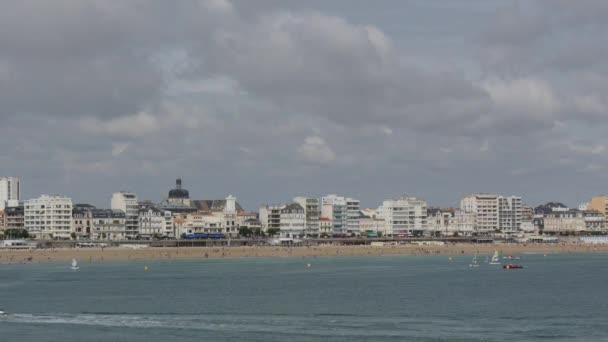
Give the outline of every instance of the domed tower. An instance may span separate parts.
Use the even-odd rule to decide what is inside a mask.
[[[182,188],[182,182],[181,178],[177,178],[179,179],[176,179],[176,188],[169,191],[168,198],[168,202],[174,204],[179,204],[183,205],[190,206],[190,201],[189,194],[188,190]]]

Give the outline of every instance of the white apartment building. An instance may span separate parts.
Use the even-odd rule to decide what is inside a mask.
[[[55,238],[66,239],[70,238],[72,222],[72,201],[70,197],[59,196],[41,195],[40,197],[25,201],[24,208],[24,226],[28,233],[36,238],[49,239]]]
[[[259,219],[263,230],[266,231],[269,229],[280,229],[281,210],[286,207],[284,205],[265,205],[259,208]]]
[[[378,209],[378,217],[385,220],[387,227],[387,234],[395,236],[395,235],[419,233],[427,230],[427,201],[414,197],[403,196],[397,199],[391,199],[383,201],[383,203]]]
[[[176,232],[177,236],[182,236],[183,234],[204,233],[225,233],[224,220],[218,216],[206,213],[189,213],[175,219],[176,225]]]
[[[359,225],[360,209],[360,202],[358,199],[350,198],[346,198],[346,221],[347,219],[346,228],[346,232],[352,234],[359,233],[360,229]]]
[[[472,236],[476,231],[476,221],[477,215],[474,213],[466,212],[462,210],[456,210],[450,218],[448,225],[448,235],[455,236],[455,235],[464,236]]]
[[[300,197],[302,196],[293,198],[294,202],[299,204],[304,209],[306,220],[305,227],[305,235],[310,237],[314,237],[319,236],[319,231],[320,225],[319,221],[321,213],[320,206],[320,202],[318,198]]]
[[[139,234],[139,221],[138,217],[139,213],[139,205],[137,197],[134,193],[128,192],[122,192],[114,193],[111,200],[111,209],[116,210],[120,210],[124,212],[126,217],[125,228],[125,233],[127,238],[130,239],[136,238]]]
[[[280,211],[280,236],[293,238],[298,237],[302,237],[305,235],[306,217],[304,209],[300,204],[296,203],[291,204],[287,205]]]
[[[93,209],[91,212],[92,219],[91,234],[91,239],[98,240],[124,240],[126,237],[126,230],[125,226],[126,220],[126,216],[124,212],[120,210],[102,209]]]
[[[155,236],[162,237],[173,236],[173,218],[171,212],[158,209],[158,208],[148,206],[140,208],[138,217],[139,219],[139,235],[145,238],[151,238]]]
[[[8,205],[9,201],[15,205],[11,206],[17,206],[20,199],[20,182],[19,178],[15,177],[0,177],[0,210],[4,210],[7,205]]]
[[[508,197],[491,194],[474,194],[463,197],[461,201],[461,208],[464,212],[476,214],[476,226],[475,231],[479,234],[490,234],[494,232],[511,233],[517,232],[520,228],[523,214],[522,203],[521,197],[513,196]]]

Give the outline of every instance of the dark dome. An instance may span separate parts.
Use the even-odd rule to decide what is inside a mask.
[[[189,199],[189,194],[188,190],[184,189],[182,189],[181,179],[178,178],[176,181],[176,188],[169,191],[169,199]]]

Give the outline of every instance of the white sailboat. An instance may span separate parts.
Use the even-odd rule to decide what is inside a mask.
[[[79,268],[78,263],[76,259],[72,259],[72,264],[71,269],[74,270],[78,270]]]
[[[472,260],[471,264],[469,266],[470,268],[479,267],[479,266],[477,258],[477,254],[476,253]]]
[[[491,259],[489,264],[494,265],[498,265],[500,264],[499,255],[498,251],[495,250],[494,254]]]

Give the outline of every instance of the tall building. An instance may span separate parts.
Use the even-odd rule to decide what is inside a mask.
[[[49,239],[57,238],[64,239],[69,239],[72,231],[72,201],[69,197],[42,195],[40,197],[25,201],[24,208],[24,225],[29,234],[36,238]]]
[[[385,220],[387,234],[397,235],[404,234],[420,234],[427,230],[427,201],[414,197],[401,196],[400,198],[385,200],[378,209],[378,217]]]
[[[295,197],[293,202],[297,203],[304,208],[306,221],[305,235],[309,237],[319,237],[319,220],[321,213],[320,207],[320,203],[318,198],[301,197]]]
[[[139,221],[139,235],[145,238],[164,237],[173,236],[173,218],[171,212],[169,211],[162,210],[152,205],[140,204],[140,207],[138,215]]]
[[[360,232],[359,221],[361,215],[360,210],[360,202],[358,199],[350,198],[345,198],[346,204],[346,232],[350,234],[357,234]]]
[[[269,229],[273,229],[280,230],[280,225],[281,211],[286,205],[265,205],[259,208],[259,219],[262,227],[266,232]]]
[[[280,235],[283,237],[303,237],[305,233],[305,224],[306,220],[304,208],[300,204],[296,203],[292,203],[282,208],[280,212]]]
[[[120,210],[125,213],[125,232],[126,238],[131,239],[138,237],[139,233],[139,205],[137,197],[134,193],[122,191],[114,193],[111,200],[111,209],[116,210]]]
[[[589,210],[593,210],[601,213],[606,216],[608,212],[608,196],[604,195],[593,196],[592,198],[588,204],[586,209]]]
[[[467,213],[474,213],[476,216],[475,220],[476,224],[476,232],[482,234],[486,234],[494,232],[511,233],[517,232],[520,228],[523,215],[522,201],[521,197],[515,196],[504,196],[492,194],[474,194],[463,197],[461,201],[461,209]]]
[[[11,229],[14,230],[19,230],[24,229],[24,205],[9,207],[4,209],[5,215],[5,230]]]
[[[176,181],[176,187],[169,191],[167,202],[174,205],[181,205],[189,207],[191,205],[190,201],[189,192],[188,190],[182,188],[182,178],[177,178]]]
[[[332,223],[332,233],[337,234],[343,234],[347,233],[348,223],[348,208],[346,198],[339,196],[335,194],[331,194],[321,198],[321,216],[326,217],[330,219]]]
[[[14,205],[11,206],[16,206],[20,200],[20,182],[19,178],[15,177],[0,177],[0,210],[2,210],[8,205],[9,201]]]

